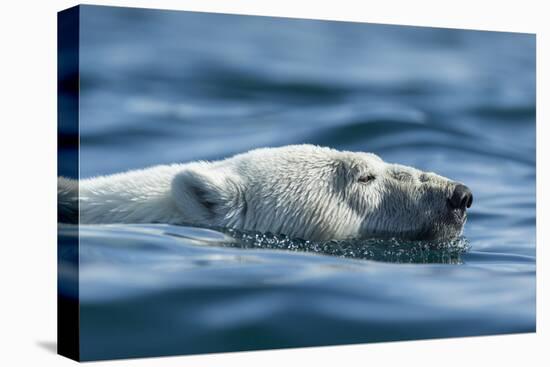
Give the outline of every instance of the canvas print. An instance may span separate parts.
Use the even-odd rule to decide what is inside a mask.
[[[535,34],[530,34],[98,6],[85,5],[58,13],[58,108],[58,353],[79,361],[336,345],[535,332],[536,260]]]

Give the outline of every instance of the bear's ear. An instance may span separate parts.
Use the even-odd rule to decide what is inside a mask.
[[[221,170],[205,168],[191,168],[183,171],[175,176],[172,182],[172,195],[178,208],[181,212],[186,220],[194,222],[206,222],[203,224],[208,224],[223,225],[223,219],[228,217],[232,211],[239,207],[238,202],[240,193],[236,182],[225,172]]]

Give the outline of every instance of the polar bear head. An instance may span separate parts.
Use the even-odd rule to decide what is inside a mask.
[[[254,150],[221,161],[192,163],[175,176],[172,182],[172,194],[178,208],[187,222],[282,234],[295,238],[314,240],[390,237],[409,239],[437,239],[454,237],[461,234],[466,218],[466,209],[472,204],[472,194],[466,186],[436,174],[401,165],[388,163],[371,153],[339,151],[333,149],[309,145],[297,145],[278,148],[266,148]]]

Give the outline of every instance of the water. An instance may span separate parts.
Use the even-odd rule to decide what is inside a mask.
[[[475,195],[463,238],[447,243],[404,243],[397,241],[369,241],[313,243],[274,235],[157,224],[137,225],[82,226],[80,242],[80,290],[81,352],[84,359],[197,353],[528,332],[535,331],[535,39],[533,35],[188,13],[83,6],[81,22],[81,177],[88,177],[158,164],[220,158],[258,147],[305,143],[378,153],[384,160],[413,166],[465,182]],[[63,243],[76,233],[71,225],[62,225],[60,250],[67,261],[60,264],[60,270],[68,280],[75,276],[71,264],[75,251]]]

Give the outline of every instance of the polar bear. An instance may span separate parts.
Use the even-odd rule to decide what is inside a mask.
[[[224,160],[209,162],[201,161],[184,164],[163,165],[145,169],[75,181],[62,178],[58,179],[59,221],[75,221],[78,212],[80,224],[121,223],[154,223],[193,224],[273,233],[308,240],[393,237],[417,240],[452,238],[461,234],[466,220],[466,209],[472,205],[472,193],[466,186],[436,174],[401,165],[388,163],[372,153],[343,151],[311,145],[293,145],[284,147],[256,149]]]

